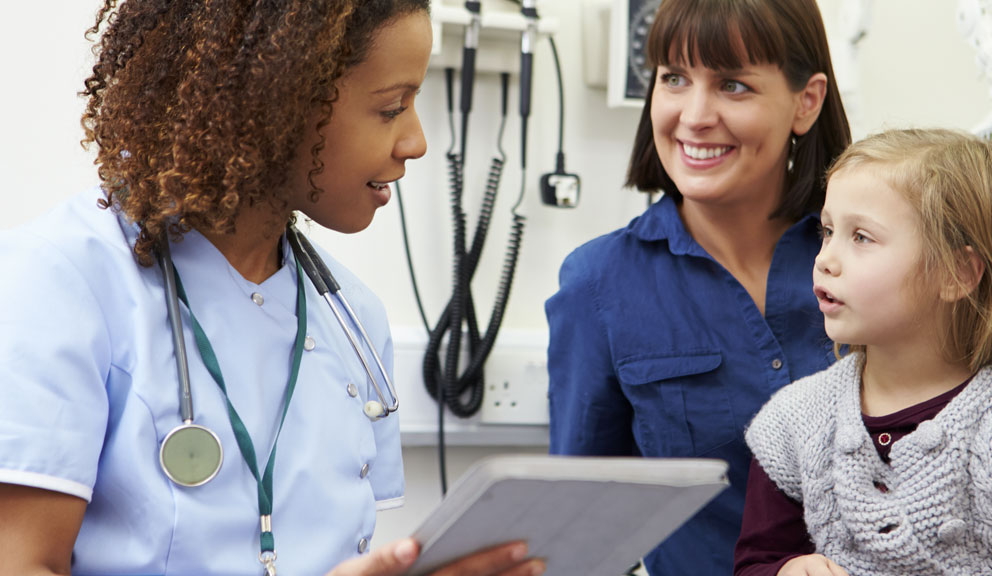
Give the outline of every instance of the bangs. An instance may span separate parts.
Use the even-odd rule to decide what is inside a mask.
[[[747,65],[774,64],[784,69],[786,58],[785,41],[781,27],[775,25],[778,19],[764,3],[740,2],[727,2],[723,0],[663,0],[653,24],[647,48],[647,59],[651,67],[677,65],[693,67],[700,63],[705,67],[717,70],[739,69]]]

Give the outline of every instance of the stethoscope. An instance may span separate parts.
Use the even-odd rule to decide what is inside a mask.
[[[223,448],[217,434],[207,427],[194,423],[192,395],[187,356],[179,305],[179,296],[174,265],[171,258],[167,240],[160,243],[158,255],[163,269],[168,314],[172,335],[179,381],[181,423],[168,433],[160,445],[159,458],[161,467],[170,480],[181,486],[194,487],[207,483],[217,475],[223,462]],[[362,410],[372,422],[398,410],[398,398],[380,357],[363,326],[328,268],[305,236],[295,226],[289,225],[286,235],[297,260],[322,298],[326,301],[350,343],[377,395],[377,400],[368,400]],[[340,302],[351,321],[358,329],[365,345],[371,352],[379,372],[383,378],[392,401],[388,402],[355,335],[348,325],[332,295]]]

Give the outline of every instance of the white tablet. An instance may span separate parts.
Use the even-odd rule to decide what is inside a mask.
[[[455,484],[438,507],[412,535],[422,545],[421,555],[408,574],[422,576],[470,553],[508,541],[526,540],[530,556],[543,558],[547,564],[546,576],[620,575],[688,519],[727,486],[727,464],[721,460],[620,458],[526,455],[492,456],[479,461]]]

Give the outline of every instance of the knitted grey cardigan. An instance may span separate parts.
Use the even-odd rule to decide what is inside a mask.
[[[853,353],[826,370],[800,380],[776,393],[757,415],[746,432],[747,443],[769,477],[788,497],[803,503],[805,523],[818,553],[833,559],[853,576],[992,575],[992,368],[986,367],[932,420],[921,423],[915,431],[892,444],[889,466],[881,460],[863,424],[860,399],[860,377],[863,355]],[[885,494],[874,486],[876,481],[889,489]]]

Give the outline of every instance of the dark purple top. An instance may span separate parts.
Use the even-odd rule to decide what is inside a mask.
[[[805,526],[802,504],[788,497],[767,475],[756,459],[752,458],[746,492],[741,533],[736,545],[734,576],[775,576],[785,563],[798,556],[815,553],[815,548]],[[960,392],[967,386],[970,379],[952,390],[929,400],[888,415],[876,417],[863,415],[863,421],[882,460],[888,464],[891,444],[915,430],[920,423],[932,419]],[[878,483],[877,490],[888,491],[886,486]]]

